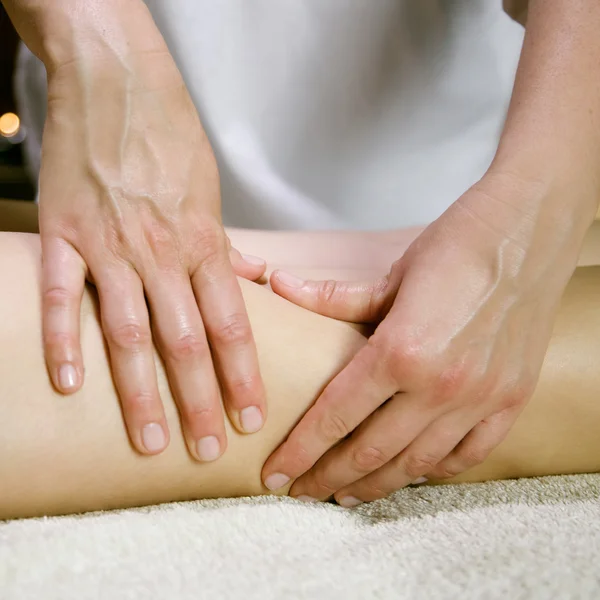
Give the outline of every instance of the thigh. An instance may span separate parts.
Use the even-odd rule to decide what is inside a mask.
[[[53,391],[44,365],[40,328],[40,249],[38,236],[19,234],[0,234],[0,449],[0,517],[27,516],[123,507],[183,499],[267,493],[260,480],[262,464],[311,404],[329,379],[340,370],[365,339],[352,327],[300,309],[253,283],[241,282],[259,352],[260,365],[267,393],[269,415],[261,433],[244,436],[227,427],[229,445],[223,457],[214,463],[199,464],[188,456],[179,426],[179,421],[160,359],[156,356],[159,384],[171,432],[171,446],[159,456],[147,457],[137,454],[128,442],[99,324],[98,308],[93,290],[87,289],[83,301],[81,328],[86,375],[83,390],[71,396],[61,396]]]

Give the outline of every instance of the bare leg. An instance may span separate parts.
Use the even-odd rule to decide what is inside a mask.
[[[108,367],[92,294],[86,292],[82,329],[87,372],[85,388],[74,397],[62,398],[52,391],[46,375],[41,351],[39,313],[39,242],[36,236],[0,234],[0,464],[0,518],[130,506],[180,499],[266,493],[259,480],[261,465],[327,383],[365,340],[354,328],[299,309],[254,284],[242,283],[260,354],[261,366],[268,392],[269,412],[266,428],[261,433],[245,437],[228,430],[229,447],[224,457],[214,464],[200,465],[189,459],[179,430],[177,416],[160,364],[160,385],[173,435],[170,448],[161,456],[150,458],[137,455],[128,443]],[[462,476],[459,480],[479,480],[558,473],[600,471],[600,440],[595,432],[600,419],[600,373],[595,364],[600,330],[600,314],[595,300],[600,292],[600,268],[579,269],[568,288],[536,394],[505,442],[482,466]]]
[[[317,396],[324,384],[337,372],[365,340],[351,325],[336,322],[300,309],[254,283],[241,282],[259,351],[261,369],[267,388],[269,415],[261,433],[244,437],[228,427],[228,449],[218,462],[199,465],[189,458],[179,427],[176,408],[170,395],[162,366],[157,356],[160,389],[172,434],[170,447],[159,457],[142,457],[129,444],[110,374],[93,295],[86,290],[82,320],[82,340],[86,374],[84,389],[71,397],[61,397],[52,390],[44,365],[41,346],[39,292],[40,249],[38,236],[0,233],[0,425],[0,518],[72,512],[146,504],[181,499],[266,493],[259,479],[262,464]]]

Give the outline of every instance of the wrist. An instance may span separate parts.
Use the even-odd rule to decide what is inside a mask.
[[[520,135],[510,136],[503,135],[493,161],[483,180],[505,181],[507,186],[514,190],[515,201],[526,208],[529,204],[532,210],[548,209],[563,212],[569,209],[576,212],[583,218],[594,218],[600,199],[600,159],[596,160],[594,152],[586,152],[583,146],[572,148],[550,139],[531,143],[525,130]]]
[[[501,200],[494,205],[494,224],[501,230],[512,231],[515,239],[519,239],[519,231],[527,232],[533,228],[538,232],[535,237],[539,243],[548,248],[549,255],[553,255],[550,249],[556,247],[578,248],[595,217],[598,207],[598,191],[595,185],[573,177],[568,173],[558,168],[554,173],[546,164],[535,166],[532,159],[530,164],[526,161],[494,161],[484,176],[474,187],[483,194],[484,199]],[[565,250],[566,254],[576,260],[576,253]]]
[[[44,63],[50,75],[62,65],[82,59],[88,62],[102,63],[109,57],[121,58],[133,54],[161,51],[167,52],[166,46],[143,0],[62,0],[58,3],[45,0],[5,0],[16,27],[23,40]]]

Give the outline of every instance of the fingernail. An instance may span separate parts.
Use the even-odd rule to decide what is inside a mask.
[[[251,406],[242,410],[240,414],[240,420],[243,430],[247,433],[254,433],[261,429],[263,422],[262,414],[259,408],[255,406]]]
[[[351,508],[359,505],[363,503],[362,501],[357,498],[353,496],[348,496],[341,498],[338,502],[340,506],[347,508]]]
[[[422,484],[428,481],[429,480],[425,477],[420,477],[418,478],[412,482],[413,485],[417,485]]]
[[[303,502],[311,503],[315,503],[319,501],[315,498],[307,495],[299,495],[294,498]]]
[[[296,288],[301,288],[305,283],[305,281],[298,277],[288,273],[284,271],[277,271],[277,279],[283,284],[289,287]]]
[[[265,480],[265,485],[269,490],[274,491],[284,486],[290,481],[289,477],[281,473],[275,473],[268,476]]]
[[[142,440],[143,444],[148,451],[153,453],[158,452],[164,449],[166,442],[166,437],[163,429],[161,425],[157,423],[151,423],[144,426],[142,430]]]
[[[203,462],[210,462],[216,460],[220,455],[220,444],[218,438],[214,436],[207,436],[199,439],[196,443],[196,448],[198,456]]]
[[[242,258],[248,263],[253,265],[262,266],[265,264],[265,260],[261,258],[252,255],[242,254]]]
[[[76,386],[77,374],[76,370],[74,366],[70,364],[63,364],[59,369],[58,376],[59,374],[59,383],[61,388],[65,390],[71,389]]]

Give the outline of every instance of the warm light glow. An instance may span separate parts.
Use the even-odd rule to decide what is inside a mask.
[[[0,134],[5,137],[12,137],[16,135],[19,131],[20,127],[20,118],[15,114],[10,112],[3,114],[0,118]]]

